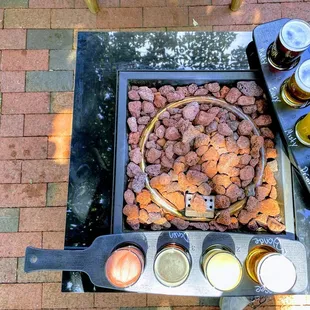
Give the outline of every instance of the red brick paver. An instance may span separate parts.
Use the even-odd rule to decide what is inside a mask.
[[[56,10],[52,10],[51,21],[51,28],[89,28],[96,27],[96,16],[86,9],[54,9]]]
[[[1,65],[1,71],[15,71],[38,70],[48,70],[48,66],[49,50],[16,50],[10,51],[12,50],[7,50],[2,52]]]
[[[21,114],[48,113],[50,104],[50,97],[49,93],[45,93],[41,92],[42,93],[4,93],[2,100],[2,114]]]
[[[95,295],[95,307],[121,307],[125,305],[127,306],[125,307],[145,307],[147,304],[147,295],[145,294],[123,293],[118,293],[114,294],[102,293],[104,294],[99,294]]]
[[[1,302],[0,305],[0,309],[41,309],[41,305],[42,285],[40,284],[10,284],[6,285],[2,284],[0,287],[0,298]]]
[[[235,13],[231,12],[227,6],[217,6],[195,7],[190,7],[189,12],[189,17],[191,21],[193,17],[200,25],[225,25],[238,24],[236,25],[245,24],[258,24],[266,22],[275,19],[281,18],[281,4],[263,4],[259,5],[255,4],[246,4],[241,7],[240,10]]]
[[[1,117],[0,132],[0,136],[5,137],[23,136],[24,120],[24,115],[2,115]]]
[[[25,72],[23,71],[3,71],[1,72],[0,73],[0,91],[4,93],[7,92],[23,92],[25,88]]]
[[[21,49],[26,47],[26,30],[18,29],[9,29],[11,30],[5,29],[1,30],[0,28],[0,49]]]
[[[48,136],[46,135],[55,136],[66,136],[71,135],[72,118],[71,114],[41,114],[39,115],[26,115],[25,118],[25,133],[24,131],[25,136]]]
[[[2,138],[0,136],[0,146],[1,144],[0,153],[0,160],[15,159],[42,159],[47,157],[47,137],[16,137],[12,138],[8,137]]]
[[[0,233],[0,257],[20,257],[24,256],[26,246],[30,246],[41,247],[42,241],[42,236],[41,232],[20,232],[16,233]]]
[[[46,205],[46,184],[0,184],[0,208],[3,207],[42,207]]]
[[[48,249],[63,249],[64,247],[64,232],[43,232],[43,248]]]
[[[121,307],[134,309],[147,307],[151,309],[180,310],[214,310],[219,308],[211,306],[198,306],[206,301],[195,297],[136,294],[111,293],[61,294],[61,272],[24,273],[24,250],[27,245],[52,249],[62,249],[64,244],[65,215],[68,191],[68,175],[70,151],[73,99],[73,90],[69,87],[52,89],[45,81],[41,83],[30,71],[46,72],[56,68],[63,71],[70,71],[67,66],[75,60],[56,59],[55,55],[71,55],[76,48],[76,36],[78,30],[124,31],[250,31],[256,26],[264,22],[283,17],[300,18],[310,21],[310,0],[244,0],[240,10],[233,12],[229,10],[230,0],[98,0],[100,11],[97,15],[89,13],[84,0],[0,0],[0,209],[3,210],[1,220],[8,214],[14,214],[6,217],[9,222],[0,232],[0,309],[52,309],[115,310]],[[310,309],[310,297],[281,295],[273,298],[268,298],[265,304],[256,309]],[[37,92],[24,92],[29,89],[37,90]],[[18,227],[16,221],[16,216],[20,217]]]
[[[56,181],[64,182],[68,180],[68,160],[63,160],[59,162],[55,160],[30,160],[28,161],[24,161],[22,167],[22,183],[39,183],[58,182]]]
[[[50,28],[50,22],[51,14],[50,10],[42,9],[7,9],[5,12],[4,28]]]
[[[177,296],[169,296],[161,295],[149,294],[147,298],[147,305],[150,306],[162,307],[165,306],[194,306],[199,305],[199,298],[197,297]]]
[[[45,208],[24,208],[20,210],[20,220],[19,231],[64,231],[65,225],[65,221],[66,207],[52,207],[48,208],[44,207]]]
[[[61,287],[60,284],[54,283],[44,283],[43,286],[42,304],[43,308],[79,308],[84,309],[88,307],[92,307],[94,303],[93,294],[90,293],[78,294],[73,293],[63,294],[60,291]]]
[[[74,0],[29,0],[29,8],[74,8]]]
[[[161,7],[162,8],[144,8],[144,21],[143,26],[148,27],[152,27],[173,26],[188,26],[188,7],[170,7],[169,9]]]
[[[142,8],[112,8],[108,9],[104,8],[97,14],[97,28],[121,28],[142,27]]]
[[[16,278],[17,262],[17,258],[0,258],[0,282],[3,283],[12,283],[16,282]]]
[[[21,163],[23,163],[19,160],[16,160],[12,161],[0,161],[0,183],[20,183],[21,177]]]

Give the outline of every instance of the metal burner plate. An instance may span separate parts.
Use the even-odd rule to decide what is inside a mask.
[[[195,194],[186,193],[185,196],[185,215],[189,217],[197,217],[214,218],[215,204],[215,196],[201,196],[204,198],[205,202],[205,212],[201,213],[200,213],[196,211],[191,208],[191,202],[194,195]]]

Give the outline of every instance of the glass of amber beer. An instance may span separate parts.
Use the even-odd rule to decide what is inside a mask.
[[[283,293],[289,291],[294,285],[296,281],[296,271],[295,267],[291,261],[283,255],[270,246],[261,245],[253,248],[248,255],[245,263],[246,269],[248,274],[252,280],[262,286],[266,289],[274,293]]]
[[[283,101],[289,105],[295,108],[304,108],[310,104],[310,59],[301,64],[293,75],[282,84],[280,94]]]
[[[295,128],[295,132],[298,139],[301,143],[305,145],[310,147],[310,113],[308,113],[305,117],[298,121]]]
[[[289,70],[296,66],[299,62],[300,56],[310,45],[310,26],[307,22],[297,19],[292,19],[285,24],[280,31],[278,36],[276,40],[270,45],[267,51],[267,58],[270,65],[274,68],[281,71]]]

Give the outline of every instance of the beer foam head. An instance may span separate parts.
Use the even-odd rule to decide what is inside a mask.
[[[232,253],[219,253],[214,255],[209,261],[206,267],[206,275],[208,279],[212,286],[219,290],[224,291],[228,291],[233,289],[240,283],[242,276],[242,267],[239,261]]]
[[[271,291],[275,293],[284,293],[291,289],[294,285],[296,281],[296,271],[295,267],[291,261],[281,254],[277,253],[278,254],[270,254],[264,257],[259,263],[257,268],[258,270],[258,277],[261,284],[266,288]]]
[[[281,30],[280,34],[280,38],[283,45],[288,49],[292,51],[301,51],[308,47],[310,44],[310,25],[306,22],[301,20],[295,19],[293,19],[285,24]]]
[[[156,277],[161,283],[167,286],[171,287],[175,287],[181,285],[186,279],[190,271],[190,264],[188,259],[186,255],[178,249],[172,248],[166,248],[161,251],[157,256],[154,263],[154,269]]]
[[[310,60],[306,60],[308,61],[303,62],[298,68],[296,72],[295,77],[296,82],[300,88],[306,92],[309,92],[310,94]]]

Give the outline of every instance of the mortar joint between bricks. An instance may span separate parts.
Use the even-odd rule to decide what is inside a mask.
[[[52,107],[51,104],[52,106],[52,101],[51,96],[52,98],[52,92],[49,92],[49,113],[52,113]]]

